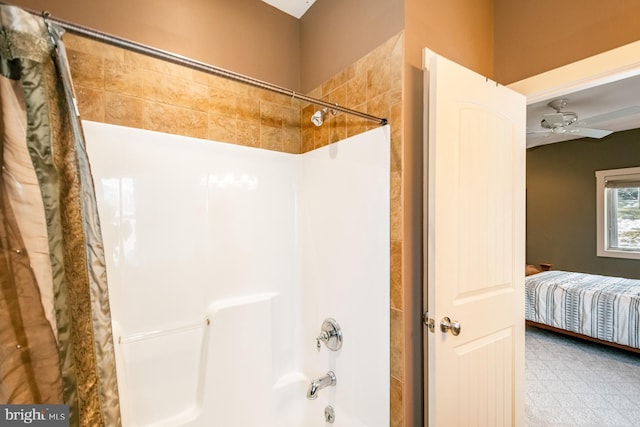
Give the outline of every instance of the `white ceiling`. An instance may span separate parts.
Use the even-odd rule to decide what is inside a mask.
[[[304,15],[309,8],[313,5],[316,0],[262,0],[262,1],[275,7],[286,13],[299,19]]]
[[[538,131],[547,131],[540,124],[544,114],[556,112],[546,104],[553,99],[565,98],[569,101],[563,111],[576,113],[578,117],[576,124],[583,120],[621,109],[640,105],[640,76],[634,76],[620,80],[535,103],[527,106],[527,132]],[[585,127],[607,130],[618,131],[640,128],[640,114],[635,114],[619,119],[603,121],[589,121]],[[547,133],[527,134],[527,148],[585,137],[579,133],[566,132],[562,134]]]

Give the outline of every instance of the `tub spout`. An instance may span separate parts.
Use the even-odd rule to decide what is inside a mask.
[[[316,399],[319,391],[324,388],[330,386],[336,386],[336,377],[333,371],[329,371],[326,376],[312,381],[309,387],[307,395],[307,399],[312,400]]]

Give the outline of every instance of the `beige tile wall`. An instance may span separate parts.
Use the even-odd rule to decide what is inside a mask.
[[[327,116],[322,127],[315,127],[310,119],[317,107],[313,105],[303,105],[298,100],[125,50],[67,33],[64,38],[82,119],[206,139],[291,153],[303,153],[376,127],[377,123],[342,113]],[[403,148],[402,79],[404,38],[401,32],[312,91],[307,95],[387,119],[391,125],[391,276],[390,280],[391,380],[391,427],[404,426],[403,384],[404,378],[403,289],[406,285],[402,275],[402,152]]]
[[[82,119],[144,129],[293,153],[300,153],[300,103],[288,97],[234,82],[224,78],[212,75],[71,34],[65,34],[64,39]]]

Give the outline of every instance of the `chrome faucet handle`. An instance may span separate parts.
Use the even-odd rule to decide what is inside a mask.
[[[319,352],[321,348],[321,342],[324,342],[328,349],[333,351],[337,351],[341,348],[343,339],[341,330],[338,324],[334,319],[328,318],[323,322],[321,331],[320,335],[316,339],[316,347]]]
[[[316,338],[316,343],[317,351],[319,352],[321,349],[321,342],[323,342],[327,343],[330,337],[328,333],[324,331],[322,331],[320,335]]]

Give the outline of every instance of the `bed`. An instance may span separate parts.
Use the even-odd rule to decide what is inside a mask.
[[[550,270],[527,275],[525,279],[525,317],[527,324],[572,335],[640,353],[640,280],[556,270]]]

